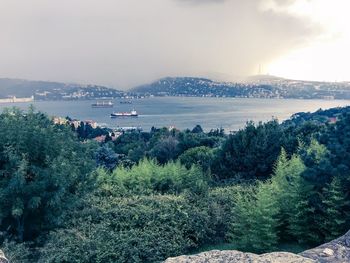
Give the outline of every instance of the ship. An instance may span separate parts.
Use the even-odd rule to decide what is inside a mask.
[[[120,101],[120,104],[132,104],[132,101],[128,100],[126,101]]]
[[[138,117],[138,115],[137,111],[133,110],[130,112],[117,112],[111,113],[110,117],[112,118],[121,117]]]
[[[101,101],[96,101],[96,103],[93,103],[91,106],[94,108],[112,108],[114,105],[112,101],[108,100],[99,100]]]

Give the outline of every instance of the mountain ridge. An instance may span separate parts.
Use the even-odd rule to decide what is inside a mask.
[[[0,78],[0,98],[6,98],[15,96],[18,97],[27,97],[34,96],[35,99],[40,100],[51,99],[55,100],[64,99],[81,99],[83,98],[88,99],[98,97],[117,97],[122,93],[122,91],[103,86],[98,85],[86,84],[78,84],[58,82],[52,81],[30,80],[21,79],[5,78]]]
[[[245,82],[231,82],[217,81],[205,78],[191,77],[168,77],[157,80],[148,84],[138,86],[130,90],[130,92],[147,94],[157,96],[187,96],[210,97],[232,97],[255,98],[282,98],[305,99],[350,99],[350,83],[344,82],[339,83],[335,82],[323,82],[305,81],[291,80],[273,76],[254,76]]]
[[[34,96],[35,100],[48,100],[91,99],[108,97],[109,98],[116,98],[124,96],[184,96],[207,97],[227,97],[250,98],[281,98],[304,99],[350,99],[350,82],[323,82],[315,81],[293,80],[270,75],[258,75],[252,76],[241,82],[236,82],[220,81],[202,77],[192,77],[188,76],[180,77],[165,77],[146,84],[140,85],[125,91],[119,90],[105,86],[89,84],[83,84],[65,83],[52,81],[28,80],[22,79],[0,78],[0,98],[6,98],[14,96],[19,97],[27,97]]]

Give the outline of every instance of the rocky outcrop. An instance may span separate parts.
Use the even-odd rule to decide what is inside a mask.
[[[215,250],[201,253],[196,255],[186,256],[181,256],[167,259],[164,263],[241,263],[239,262],[246,263],[350,263],[350,230],[347,234],[335,240],[312,249],[303,252],[298,255],[296,254],[284,252],[276,252],[259,255],[232,250],[223,251]]]
[[[260,263],[315,263],[316,261],[292,253],[282,252],[277,252],[258,255],[250,253],[245,253],[238,251],[232,250],[222,251],[215,250],[206,252],[195,255],[189,256],[183,256],[172,258],[167,259],[164,263],[237,263],[239,262]]]
[[[301,253],[300,255],[304,256],[304,257],[313,259],[320,263],[326,263],[330,262],[335,263],[350,263],[350,231],[343,236],[339,238],[328,243],[322,245],[313,249],[308,250]]]
[[[0,250],[0,263],[9,263],[8,259],[6,258],[3,252],[3,251]]]

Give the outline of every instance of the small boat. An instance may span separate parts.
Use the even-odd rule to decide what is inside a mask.
[[[96,101],[96,103],[93,103],[91,106],[94,108],[112,108],[114,105],[112,101],[108,100],[99,100],[101,101]]]
[[[110,117],[112,118],[119,117],[138,117],[138,115],[137,111],[133,110],[130,112],[117,112],[111,113]]]

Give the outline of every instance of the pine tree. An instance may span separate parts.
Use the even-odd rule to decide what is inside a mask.
[[[280,155],[276,163],[272,180],[273,184],[275,184],[276,193],[275,194],[280,210],[279,218],[280,222],[280,231],[285,240],[298,235],[295,231],[296,229],[295,223],[295,218],[298,213],[300,213],[300,209],[305,200],[304,201],[305,195],[307,184],[301,175],[305,170],[306,168],[301,159],[298,155],[294,155],[288,160],[286,153],[283,148]]]
[[[332,181],[325,189],[324,197],[322,201],[325,207],[325,213],[322,230],[324,231],[326,241],[328,241],[338,237],[343,234],[346,230],[346,217],[350,214],[346,213],[345,207],[350,203],[346,200],[346,197],[343,191],[340,179],[335,176]]]
[[[278,242],[278,236],[277,229],[279,224],[277,215],[279,211],[279,207],[273,194],[270,194],[274,191],[273,186],[270,181],[263,183],[261,183],[254,189],[237,194],[235,209],[235,218],[233,221],[231,232],[231,241],[243,250],[248,250],[256,252],[262,252],[274,250]]]

